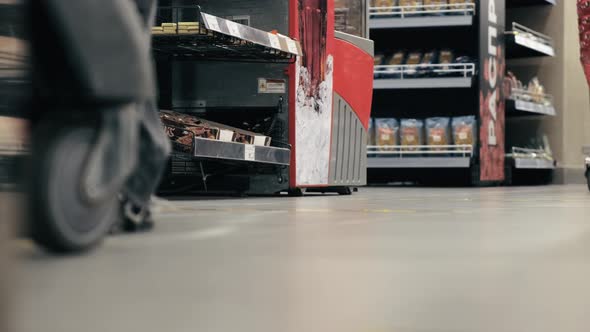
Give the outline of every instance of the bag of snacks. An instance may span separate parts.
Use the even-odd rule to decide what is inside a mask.
[[[425,52],[420,63],[420,66],[418,66],[418,74],[422,76],[430,76],[432,73],[433,68],[434,67],[430,66],[438,61],[437,56],[438,56],[437,52],[433,50],[434,51]]]
[[[421,6],[425,3],[424,2],[423,0],[399,0],[399,6],[403,8],[401,9],[404,14],[405,15],[412,16],[419,15],[422,10],[422,8],[416,8],[416,6]]]
[[[446,9],[445,6],[447,4],[447,0],[424,0],[424,5],[432,6],[430,7],[425,7],[425,10],[431,10],[440,11]],[[432,15],[441,16],[445,14],[443,13],[434,13],[433,14],[429,14],[427,15]]]
[[[403,146],[416,146],[423,145],[423,128],[424,126],[423,121],[415,119],[402,119],[400,132],[401,144]],[[409,149],[404,149],[404,151],[418,151],[419,148],[411,148]]]
[[[374,119],[370,117],[369,121],[367,139],[367,145],[372,146],[376,145],[375,144],[375,136]]]
[[[545,90],[543,84],[542,86],[538,78],[539,77],[535,77],[529,82],[528,87],[528,91],[531,95],[532,96],[532,100],[534,103],[543,104],[545,103]]]
[[[450,70],[451,67],[449,65],[453,63],[454,59],[455,59],[453,51],[446,49],[440,51],[439,56],[439,63],[444,65],[446,66],[439,67],[436,69],[441,70]],[[441,76],[446,76],[450,74],[446,72],[445,72],[439,72],[438,75]]]
[[[396,119],[388,118],[376,118],[375,121],[375,140],[377,146],[390,146],[399,145],[398,139],[399,125],[398,121]],[[380,151],[391,151],[391,148],[381,148]]]
[[[475,116],[464,116],[462,117],[456,117],[452,119],[453,143],[456,145],[470,145],[473,147],[475,147],[477,136],[477,121]]]
[[[451,9],[463,10],[465,12],[459,12],[455,14],[462,15],[467,15],[468,13],[469,12],[465,11],[468,7],[467,4],[471,3],[475,3],[475,1],[473,0],[448,0]]]
[[[416,76],[418,72],[418,65],[421,63],[423,54],[420,51],[410,52],[409,54],[406,61],[406,65],[410,65],[414,67],[409,67],[405,70],[405,74],[408,76]]]
[[[376,10],[381,13],[388,12],[394,12],[394,10],[390,9],[387,8],[389,7],[393,7],[397,5],[397,1],[395,0],[372,0],[371,3],[371,7],[373,7],[380,8]]]
[[[450,128],[450,118],[442,117],[435,117],[426,119],[426,127],[427,145],[439,146],[443,146],[450,145],[451,141]],[[439,149],[434,149],[438,151],[446,149],[445,148]]]
[[[383,65],[385,60],[385,56],[382,54],[376,54],[374,58],[374,65],[375,67]],[[381,75],[384,70],[380,68],[375,68],[374,71],[374,78],[380,78],[383,76]]]
[[[401,65],[404,64],[405,60],[405,52],[403,51],[399,51],[395,53],[387,60],[386,65],[393,66]],[[382,77],[393,78],[400,78],[402,70],[399,68],[392,68],[390,69],[385,69],[383,74],[382,72]]]

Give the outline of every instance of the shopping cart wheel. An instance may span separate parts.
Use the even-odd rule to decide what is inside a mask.
[[[116,195],[100,201],[92,201],[85,199],[82,193],[82,172],[98,130],[95,126],[78,123],[56,125],[56,120],[38,124],[33,133],[33,151],[31,159],[29,196],[31,201],[29,230],[32,238],[37,244],[49,251],[59,253],[70,253],[86,251],[97,245],[107,233],[117,217],[119,201]]]

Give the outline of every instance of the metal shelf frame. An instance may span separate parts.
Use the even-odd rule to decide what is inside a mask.
[[[475,4],[471,3],[457,5],[447,4],[426,5],[404,6],[376,7],[369,7],[369,13],[370,21],[369,25],[371,29],[417,28],[422,27],[464,26],[472,26],[476,10]]]
[[[557,4],[557,0],[506,0],[506,4],[508,8],[520,7],[533,6],[545,6],[549,5],[554,6]]]

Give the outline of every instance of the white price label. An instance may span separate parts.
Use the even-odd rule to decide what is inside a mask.
[[[416,140],[415,137],[416,136],[411,135],[407,135],[406,138],[407,141],[410,142],[414,142]]]
[[[244,148],[245,153],[244,158],[246,161],[254,161],[255,159],[255,151],[256,149],[254,145],[245,145],[245,150]]]
[[[390,134],[381,134],[381,139],[382,141],[386,141],[390,140],[390,136],[391,138]]]
[[[468,134],[465,132],[460,132],[459,135],[458,134],[460,140],[466,140],[468,138]]]
[[[232,21],[227,20],[226,22],[230,35],[234,36],[235,37],[242,38],[242,36],[240,28],[238,24]]]
[[[203,13],[204,18],[208,25],[209,29],[214,31],[221,32],[218,21],[216,17],[205,13]]]
[[[273,48],[281,50],[281,46],[279,38],[277,35],[270,33],[269,34],[269,40],[272,47]]]
[[[434,142],[439,143],[442,141],[442,136],[438,135],[433,135],[432,137]]]
[[[299,54],[299,50],[297,46],[297,42],[287,37],[285,38],[288,48],[289,52],[295,54]]]

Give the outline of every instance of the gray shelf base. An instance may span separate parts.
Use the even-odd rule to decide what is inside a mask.
[[[377,168],[383,169],[394,168],[469,168],[471,164],[471,158],[467,157],[412,157],[396,158],[392,157],[386,158],[374,158],[368,157],[368,168],[376,169]]]
[[[514,165],[516,169],[545,169],[549,170],[551,169],[555,169],[555,162],[547,160],[541,159],[516,158],[514,161]]]
[[[383,29],[406,28],[450,26],[469,26],[473,25],[473,15],[447,15],[443,16],[423,16],[399,18],[370,18],[370,29]]]
[[[438,78],[416,78],[394,79],[374,79],[374,89],[418,89],[441,88],[470,88],[473,84],[473,77],[442,77]]]
[[[248,145],[239,143],[227,142],[197,138],[195,140],[193,156],[197,158],[247,162],[290,166],[290,159],[291,151],[287,149],[272,147]]]

